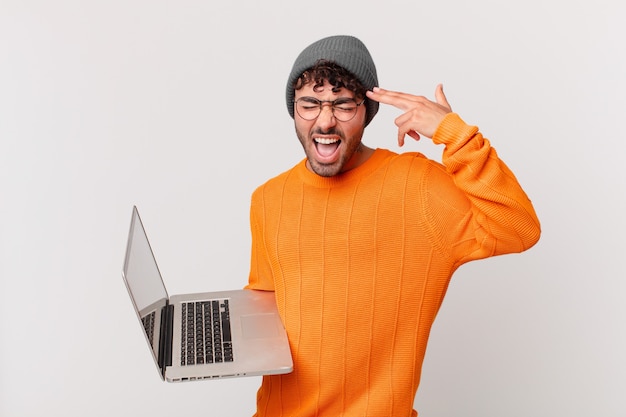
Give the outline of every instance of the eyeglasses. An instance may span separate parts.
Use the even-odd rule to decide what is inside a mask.
[[[324,104],[330,104],[332,113],[336,120],[344,122],[352,120],[355,116],[359,107],[364,103],[365,99],[358,103],[353,98],[340,98],[334,101],[322,100],[324,101],[311,97],[302,97],[295,101],[295,107],[298,114],[302,119],[310,121],[319,117]]]

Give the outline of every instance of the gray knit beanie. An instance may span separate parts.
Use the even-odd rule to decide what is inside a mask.
[[[304,49],[296,59],[288,79],[286,90],[286,101],[289,114],[294,118],[294,99],[295,95],[293,84],[303,72],[313,67],[316,62],[321,59],[333,62],[355,75],[366,89],[369,90],[378,85],[376,67],[369,52],[363,43],[355,37],[341,35],[328,37],[315,42]],[[378,111],[379,103],[366,98],[366,118],[365,125],[367,126]]]

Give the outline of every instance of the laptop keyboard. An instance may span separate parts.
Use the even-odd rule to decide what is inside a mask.
[[[154,311],[141,318],[145,331],[145,332],[150,343],[151,347],[153,347],[154,335],[155,316],[155,312]]]
[[[188,365],[230,362],[234,360],[233,356],[230,321],[229,301],[225,299],[182,303],[181,356],[181,365]]]

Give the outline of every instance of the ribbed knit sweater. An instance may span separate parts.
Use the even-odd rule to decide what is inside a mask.
[[[531,203],[514,176],[476,127],[467,125],[453,112],[442,122],[433,138],[434,143],[445,145],[442,165],[418,153],[399,154],[379,149],[361,166],[334,177],[320,177],[307,169],[304,161],[259,187],[252,195],[251,208],[252,253],[248,288],[275,291],[278,307],[289,337],[294,363],[294,372],[285,375],[265,376],[258,392],[256,417],[290,416],[297,417],[322,416],[417,416],[413,407],[430,330],[454,271],[465,262],[496,255],[524,251],[539,239],[540,226]]]

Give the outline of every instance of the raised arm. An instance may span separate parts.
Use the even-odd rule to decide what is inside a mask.
[[[523,251],[534,245],[540,237],[540,224],[530,200],[509,168],[498,156],[496,151],[475,126],[467,125],[451,108],[443,92],[442,86],[438,85],[435,93],[436,103],[424,97],[398,92],[394,92],[377,88],[367,94],[369,98],[394,106],[404,111],[395,121],[398,131],[398,144],[403,145],[405,134],[417,140],[422,136],[431,137],[434,143],[445,145],[442,162],[455,187],[445,188],[433,184],[432,202],[434,206],[441,203],[434,211],[433,218],[441,217],[441,227],[446,228],[444,220],[454,218],[456,234],[446,229],[433,233],[443,239],[455,239],[444,243],[441,247],[454,247],[462,258],[461,262],[506,253]],[[463,211],[459,190],[470,203],[467,212]],[[458,201],[458,207],[450,207],[449,201]],[[443,180],[436,184],[444,184]]]

